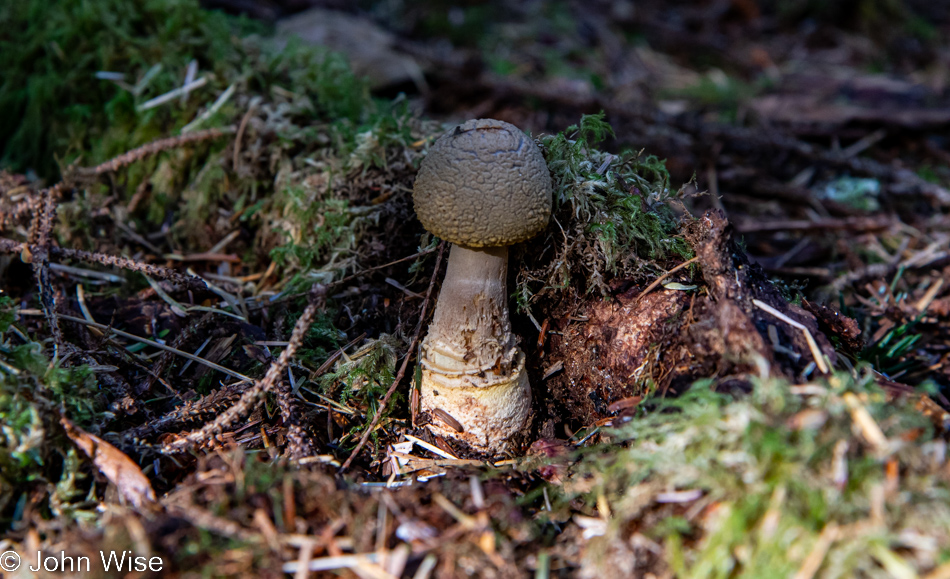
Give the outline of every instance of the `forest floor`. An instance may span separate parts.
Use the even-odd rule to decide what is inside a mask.
[[[807,1],[611,2],[389,2],[168,0],[145,3],[69,0],[51,8],[22,2],[0,8],[0,479],[0,568],[10,577],[58,574],[69,557],[93,576],[418,577],[950,577],[950,91],[950,10],[927,2],[868,0],[822,8]],[[431,417],[419,411],[417,350],[436,304],[448,249],[413,217],[412,180],[430,144],[447,129],[471,117],[513,122],[536,138],[556,185],[554,215],[546,231],[510,251],[511,320],[526,355],[534,402],[524,445],[505,456],[482,456],[426,429]],[[101,553],[129,556],[105,569]]]

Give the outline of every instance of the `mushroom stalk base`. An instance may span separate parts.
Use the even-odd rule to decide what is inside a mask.
[[[507,247],[475,249],[452,245],[446,275],[429,333],[423,341],[421,399],[422,407],[432,418],[429,428],[437,434],[464,441],[474,448],[485,452],[500,452],[507,449],[510,438],[524,427],[530,411],[531,397],[524,356],[510,330],[506,290]]]

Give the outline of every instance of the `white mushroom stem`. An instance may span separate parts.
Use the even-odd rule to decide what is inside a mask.
[[[524,426],[530,409],[530,392],[523,355],[510,329],[506,289],[507,247],[475,249],[452,245],[446,276],[429,332],[422,346],[422,407],[434,418],[430,427],[439,434],[463,440],[478,450],[501,451],[507,447],[508,439]]]
[[[426,339],[427,364],[430,368],[447,373],[491,370],[504,353],[516,346],[510,331],[506,294],[507,247],[472,249],[452,244],[446,273],[432,323]]]

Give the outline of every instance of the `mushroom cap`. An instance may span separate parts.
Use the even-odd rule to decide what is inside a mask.
[[[452,243],[473,248],[510,245],[531,238],[546,227],[552,210],[552,184],[550,174],[541,152],[532,139],[512,124],[492,119],[467,120],[436,140],[423,161],[415,181],[413,195],[415,210],[420,221],[429,232]]]

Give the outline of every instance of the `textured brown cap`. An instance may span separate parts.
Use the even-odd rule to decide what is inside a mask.
[[[415,181],[413,197],[417,216],[428,231],[449,242],[474,248],[509,245],[529,239],[544,229],[548,222],[552,207],[552,182],[547,166],[539,149],[527,135],[512,124],[492,119],[468,120],[436,140],[423,161]]]

